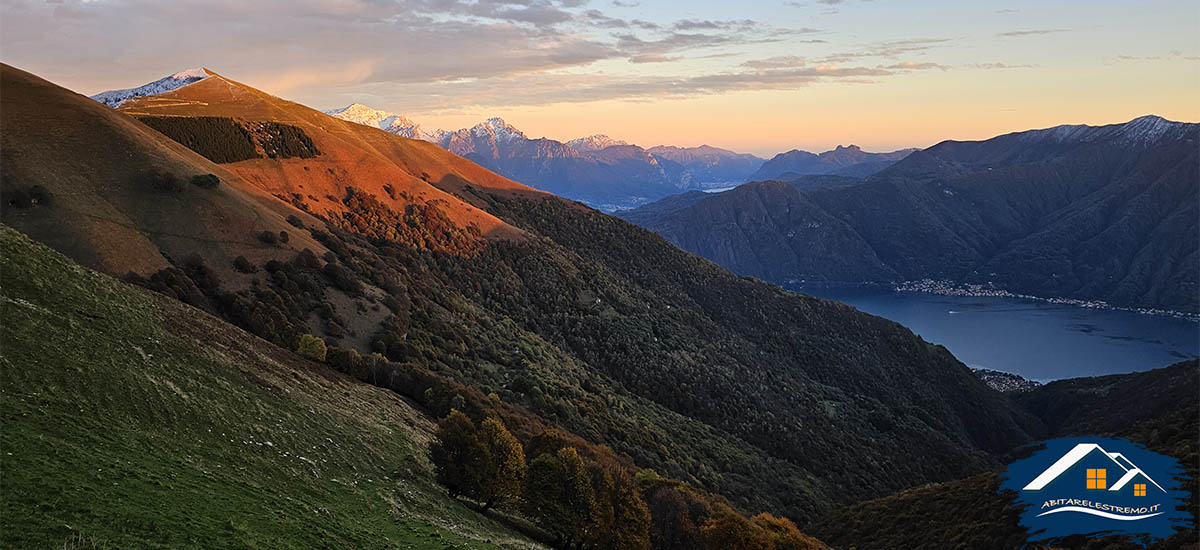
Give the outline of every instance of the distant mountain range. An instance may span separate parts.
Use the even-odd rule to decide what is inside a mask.
[[[325,112],[338,118],[379,128],[404,137],[427,140],[496,172],[525,184],[608,211],[630,208],[682,191],[720,189],[755,180],[773,178],[785,172],[800,174],[820,174],[835,173],[861,177],[876,172],[907,154],[910,150],[879,154],[862,152],[857,146],[842,147],[818,155],[794,150],[767,161],[754,155],[739,153],[706,145],[695,147],[656,146],[647,149],[600,133],[563,142],[545,138],[530,139],[526,134],[499,118],[492,118],[471,128],[426,131],[403,115],[372,109],[359,103]]]
[[[440,418],[451,406],[478,416],[500,407],[525,421],[512,431],[526,443],[549,426],[611,448],[623,461],[722,495],[748,514],[768,510],[807,522],[836,506],[996,468],[1001,454],[1042,436],[1040,423],[979,380],[944,348],[929,344],[898,324],[825,300],[803,296],[732,274],[629,223],[499,176],[430,142],[408,139],[335,118],[215,74],[160,95],[134,97],[114,110],[6,65],[2,77],[3,192],[42,198],[3,206],[4,223],[86,265],[135,282],[208,311],[278,346],[294,349],[304,333],[324,339],[330,349],[327,362],[361,380],[401,392]],[[537,146],[561,155],[584,154],[552,140],[530,140],[497,120],[449,138],[481,155]],[[595,158],[611,162],[648,153],[632,145],[608,145]]]
[[[873,153],[865,152],[855,145],[849,146],[839,146],[834,150],[818,154],[814,154],[806,151],[794,150],[779,154],[767,161],[755,172],[750,176],[750,181],[761,181],[806,175],[827,174],[855,177],[867,177],[906,157],[918,149],[906,149],[888,153]]]
[[[985,286],[1030,295],[1104,301],[1123,306],[1198,312],[1197,266],[1200,261],[1200,180],[1197,147],[1200,125],[1147,116],[1125,123],[1098,127],[1073,125],[1009,134],[978,142],[946,141],[910,155],[863,181],[812,176],[783,175],[788,181],[755,182],[718,195],[674,197],[619,215],[656,231],[675,244],[738,272],[775,281],[891,282],[930,279]],[[811,166],[815,161],[804,155],[793,155]]]

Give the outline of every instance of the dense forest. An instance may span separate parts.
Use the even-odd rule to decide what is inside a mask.
[[[245,122],[226,117],[201,116],[193,117],[163,116],[138,116],[140,121],[216,163],[231,163],[265,156],[269,158],[312,158],[321,153],[302,129],[294,126],[270,121],[260,122]]]
[[[214,312],[282,346],[291,347],[315,325],[332,346],[379,354],[388,361],[423,368],[530,410],[591,441],[607,444],[642,466],[730,497],[741,511],[782,513],[802,524],[837,504],[888,493],[918,482],[955,478],[996,464],[992,454],[1029,439],[1040,424],[985,386],[943,349],[920,341],[900,325],[855,313],[849,308],[732,276],[624,222],[556,200],[486,197],[492,210],[552,239],[529,242],[498,241],[481,248],[457,230],[440,222],[435,207],[398,214],[360,190],[348,189],[343,201],[351,210],[325,228],[306,228],[331,251],[322,258],[304,251],[292,261],[262,265],[249,291],[227,292],[204,263],[189,258],[140,282]],[[373,333],[363,333],[333,302],[343,294],[383,321]],[[863,454],[893,464],[887,473],[864,467]],[[872,342],[847,342],[839,335],[849,331],[872,335]],[[940,380],[936,391],[926,381]]]

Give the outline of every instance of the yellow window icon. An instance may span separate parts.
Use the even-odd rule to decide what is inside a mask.
[[[1087,474],[1086,485],[1087,489],[1107,489],[1106,476],[1106,469],[1100,469],[1087,469]]]
[[[1134,484],[1134,496],[1146,496],[1146,484]]]

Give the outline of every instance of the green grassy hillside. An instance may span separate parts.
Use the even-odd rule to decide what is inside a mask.
[[[81,547],[86,548],[533,548],[538,546],[451,499],[435,484],[426,451],[433,422],[393,393],[355,382],[325,367],[306,361],[176,301],[139,290],[83,268],[5,226],[0,226],[0,254],[3,258],[0,400],[3,422],[0,438],[0,513],[4,517],[3,546],[15,548]]]

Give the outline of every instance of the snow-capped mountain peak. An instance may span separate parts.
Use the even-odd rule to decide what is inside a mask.
[[[203,67],[184,70],[136,88],[107,91],[91,96],[92,99],[114,108],[118,107],[127,100],[134,98],[156,95],[169,92],[182,87],[205,79],[216,74]]]
[[[493,134],[497,141],[511,141],[515,139],[528,139],[522,131],[507,123],[501,117],[492,117],[472,128],[472,133],[478,135]]]
[[[595,134],[588,136],[579,138],[568,141],[566,145],[579,152],[589,152],[601,150],[611,146],[622,145],[629,145],[624,141],[614,139],[604,134]]]
[[[1116,141],[1134,145],[1150,145],[1164,138],[1177,139],[1181,137],[1196,124],[1170,121],[1155,115],[1147,115],[1136,118],[1125,123],[1113,124],[1102,126],[1076,125],[1062,125],[1044,129],[1025,132],[1027,139],[1049,139],[1059,142],[1081,142]]]
[[[403,115],[375,109],[359,103],[353,103],[343,108],[327,110],[322,112],[350,122],[379,128],[390,133],[413,139],[420,139],[428,141],[436,141],[440,131],[431,133],[422,129],[420,125]]]

